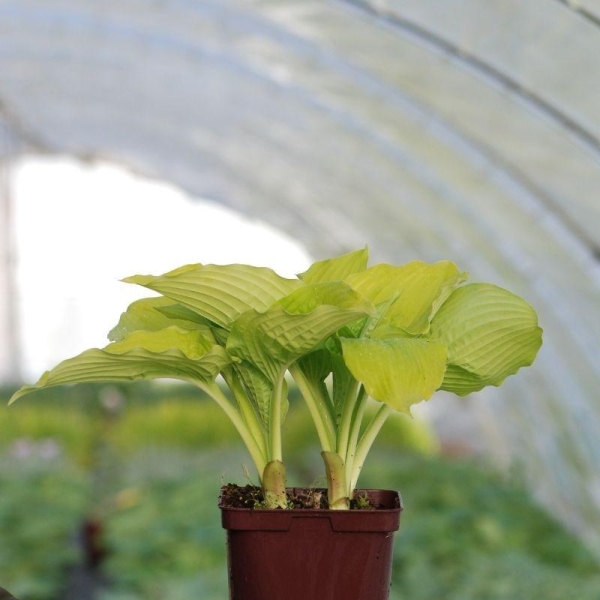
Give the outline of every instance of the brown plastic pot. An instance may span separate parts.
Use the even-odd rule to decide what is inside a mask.
[[[402,507],[399,493],[387,490],[362,490],[378,509],[337,511],[312,509],[277,510],[230,508],[221,506],[223,528],[227,530],[228,561],[230,600],[349,600],[387,600],[389,596],[394,532],[398,530]]]

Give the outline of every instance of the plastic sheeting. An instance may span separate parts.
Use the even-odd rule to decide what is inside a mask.
[[[598,396],[600,348],[600,69],[600,4],[595,1],[517,0],[379,1],[271,1],[113,0],[97,3],[79,0],[4,0],[0,2],[0,115],[7,121],[13,148],[107,158],[263,219],[293,235],[317,257],[369,244],[374,260],[453,259],[476,280],[494,281],[524,296],[538,309],[546,340],[536,365],[503,386],[458,403],[444,396],[432,403],[435,420],[446,423],[443,435],[461,437],[452,423],[456,412],[465,413],[472,441],[508,464],[517,458],[537,496],[600,554],[600,402]]]

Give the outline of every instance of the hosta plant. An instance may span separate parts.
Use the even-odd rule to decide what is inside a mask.
[[[282,278],[270,269],[244,265],[188,265],[159,276],[135,275],[124,280],[161,294],[132,303],[109,334],[110,344],[102,349],[90,349],[45,373],[35,385],[21,388],[10,402],[37,389],[69,383],[174,378],[194,383],[217,403],[238,431],[256,467],[263,491],[265,508],[287,508],[282,433],[287,408],[289,375],[295,381],[310,411],[320,442],[327,476],[329,506],[333,509],[348,509],[367,454],[387,417],[394,411],[409,413],[412,405],[430,398],[437,389],[465,395],[489,385],[500,385],[505,378],[533,361],[542,341],[535,311],[520,297],[492,284],[465,284],[466,276],[449,260],[428,264],[418,261],[399,266],[380,264],[369,267],[367,248],[316,263],[296,278]],[[365,425],[363,419],[369,397],[381,403],[374,417]]]

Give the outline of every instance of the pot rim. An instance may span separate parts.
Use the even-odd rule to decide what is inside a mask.
[[[300,508],[282,509],[278,508],[272,509],[265,508],[231,507],[223,506],[221,494],[219,494],[218,501],[218,506],[222,511],[245,512],[254,512],[262,514],[292,514],[296,515],[309,514],[313,515],[334,513],[339,514],[380,514],[401,512],[404,508],[401,496],[397,490],[370,488],[355,489],[355,493],[366,493],[370,500],[377,497],[381,501],[381,495],[388,500],[388,504],[393,504],[388,508],[378,508],[378,507],[359,509],[345,509],[337,510],[318,508]],[[326,488],[312,487],[288,487],[285,491],[295,493],[322,491],[326,491]]]
[[[342,510],[297,508],[289,509],[233,508],[224,507],[220,505],[222,526],[228,531],[246,531],[279,532],[290,531],[295,523],[299,525],[303,520],[306,524],[312,521],[328,521],[332,531],[340,533],[344,532],[363,533],[390,533],[399,529],[402,506],[400,495],[397,491],[385,490],[366,489],[357,491],[366,492],[374,504],[383,504],[389,508],[358,509]],[[287,488],[291,490],[313,490],[322,488]]]

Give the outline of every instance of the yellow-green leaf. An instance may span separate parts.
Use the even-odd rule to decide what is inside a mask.
[[[276,306],[263,313],[249,311],[243,315],[234,323],[227,344],[227,349],[231,354],[254,364],[272,381],[276,381],[282,370],[295,360],[315,349],[330,336],[344,325],[363,316],[364,312],[359,309],[350,309],[327,305],[323,305],[306,314],[291,314],[280,306]]]
[[[448,369],[441,388],[462,395],[479,390],[488,385],[499,386],[506,377],[517,372],[521,367],[531,365],[542,343],[542,331],[538,324],[537,314],[525,300],[495,285],[482,283],[469,285],[456,289],[442,306],[432,321],[430,336],[448,346]]]
[[[410,406],[425,399],[429,399],[442,382],[446,365],[446,349],[443,344],[422,339],[405,338],[387,339],[352,339],[342,338],[342,343],[344,360],[353,376],[364,385],[368,394],[375,399],[385,403],[397,411],[408,413]]]
[[[402,329],[412,334],[422,334],[428,331],[430,321],[442,304],[457,286],[466,279],[466,275],[460,272],[456,265],[448,260],[430,264],[419,261],[414,261],[401,266],[394,266],[387,264],[379,264],[359,273],[348,276],[346,280],[353,288],[377,305],[393,300],[387,311],[380,320],[378,326],[383,327],[389,325]]]
[[[368,248],[366,248],[355,251],[333,258],[315,262],[307,271],[298,275],[305,283],[318,283],[334,281],[341,281],[351,274],[365,270],[367,266],[369,255]]]
[[[183,311],[169,313],[170,308],[182,307],[169,298],[161,297],[153,297],[134,301],[121,316],[117,325],[109,333],[107,338],[111,341],[120,341],[131,333],[138,330],[153,331],[158,331],[165,328],[176,325],[183,328],[192,329],[199,329],[201,324],[192,322]],[[187,311],[198,319],[202,319],[195,312]],[[206,326],[202,331],[209,335],[209,330]]]
[[[46,371],[35,385],[25,385],[10,398],[10,405],[23,396],[39,389],[74,383],[88,383],[114,381],[128,382],[132,381],[167,378],[200,383],[210,383],[230,360],[224,349],[219,346],[214,346],[199,361],[187,359],[181,351],[174,348],[158,354],[137,347],[122,354],[113,354],[104,350],[93,348],[60,363],[50,371]]]
[[[189,265],[159,276],[144,276],[138,275],[126,278],[125,282],[138,284],[154,290],[176,301],[228,330],[235,319],[248,310],[264,311],[275,302],[303,284],[299,280],[280,277],[271,269],[246,265],[232,264],[234,265]]]
[[[167,336],[160,335],[160,340],[149,340],[156,332],[136,332],[122,341],[111,344],[104,349],[92,349],[60,363],[53,369],[44,373],[36,385],[24,386],[11,397],[10,403],[25,395],[39,389],[73,383],[146,380],[161,378],[174,378],[194,382],[208,383],[214,380],[218,374],[231,360],[223,348],[201,342],[195,344],[189,339],[180,347],[168,347]],[[197,336],[199,332],[182,332],[183,338]],[[141,343],[155,351],[141,347]],[[145,339],[140,339],[140,334],[146,334]]]
[[[201,358],[215,344],[212,340],[204,336],[202,332],[197,330],[187,330],[176,326],[172,326],[156,331],[137,330],[133,332],[121,340],[110,344],[104,348],[105,351],[114,354],[122,354],[136,348],[142,348],[150,352],[159,353],[174,349],[181,351],[187,358],[195,360]]]
[[[313,283],[304,285],[278,301],[276,305],[283,307],[286,311],[292,314],[305,314],[322,305],[329,305],[360,311],[366,315],[375,314],[375,306],[368,299],[357,292],[349,285],[341,281],[331,281],[333,282]]]

